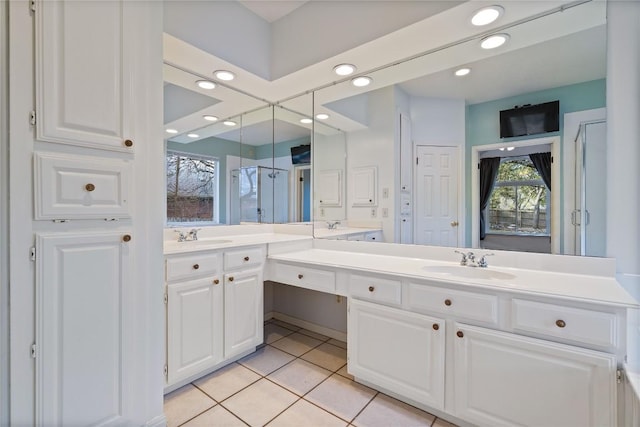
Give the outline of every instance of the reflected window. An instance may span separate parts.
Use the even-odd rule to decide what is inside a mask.
[[[487,233],[529,235],[550,235],[550,194],[535,166],[527,156],[519,157],[502,158],[495,184],[488,204],[486,217],[490,219]]]
[[[217,159],[212,157],[168,151],[166,159],[167,181],[167,223],[204,222],[218,223],[219,202],[218,193],[218,173],[219,163]]]

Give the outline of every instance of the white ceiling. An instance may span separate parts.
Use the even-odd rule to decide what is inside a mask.
[[[469,2],[449,2],[447,9],[440,5],[440,12],[364,43],[275,80],[264,79],[237,64],[242,61],[230,62],[170,34],[165,34],[165,61],[191,71],[183,75],[179,84],[174,77],[168,82],[181,85],[190,90],[195,78],[210,78],[212,70],[223,68],[233,70],[238,76],[230,85],[256,96],[258,100],[245,95],[230,95],[233,91],[225,89],[226,96],[216,93],[220,87],[206,94],[222,101],[212,106],[220,118],[231,116],[322,86],[329,86],[316,93],[316,101],[323,100],[315,109],[329,112],[332,116],[328,124],[347,130],[362,128],[363,123],[329,110],[329,103],[361,94],[366,90],[354,88],[347,82],[338,84],[331,68],[339,62],[356,63],[359,72],[365,72],[415,56],[432,52],[413,60],[368,74],[374,76],[374,83],[367,91],[397,84],[410,95],[415,96],[464,99],[470,104],[604,77],[606,57],[605,2],[598,0],[529,22],[527,18],[570,3],[566,1],[528,1],[510,0],[499,2],[476,0]],[[263,10],[259,13],[267,20],[282,14],[272,22],[281,23],[303,15],[307,8],[318,7],[324,2],[265,2],[249,5]],[[501,3],[505,8],[505,15],[488,29],[478,29],[467,23],[473,11],[485,4]],[[512,36],[508,45],[493,51],[484,51],[478,48],[479,38],[491,31],[506,31]],[[202,109],[171,124],[185,131],[190,127],[203,126]],[[307,95],[304,100],[288,102],[288,107],[310,116],[310,102]],[[473,72],[463,79],[452,77],[452,71],[459,65],[471,66]],[[364,10],[376,1],[363,1],[354,2]],[[314,34],[301,35],[299,31],[289,37],[304,39]],[[291,3],[289,13],[281,3]],[[188,10],[181,10],[181,17],[188,15]],[[176,26],[168,25],[165,13],[165,28]],[[331,22],[326,22],[326,28],[331,29]],[[252,55],[249,49],[244,55]]]
[[[268,0],[240,0],[239,3],[259,16],[267,22],[272,23],[291,13],[291,12],[305,4],[308,0],[303,1],[287,0],[272,1]]]

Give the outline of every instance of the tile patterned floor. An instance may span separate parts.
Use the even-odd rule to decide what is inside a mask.
[[[265,323],[265,344],[254,353],[207,376],[199,379],[165,396],[164,409],[169,427],[180,426],[215,426],[326,427],[340,426],[361,427],[456,427],[451,424],[430,414],[353,381],[346,368],[346,343],[279,321],[275,320]]]

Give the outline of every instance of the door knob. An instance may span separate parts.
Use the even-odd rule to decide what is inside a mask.
[[[457,227],[459,225],[458,221],[453,221],[449,224],[453,227]]]

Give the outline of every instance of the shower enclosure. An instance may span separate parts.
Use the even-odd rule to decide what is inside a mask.
[[[289,181],[288,170],[261,166],[250,166],[231,170],[231,191],[230,206],[231,224],[238,224],[242,222],[269,223],[288,223],[289,207]]]

